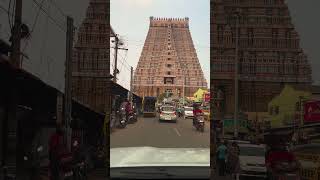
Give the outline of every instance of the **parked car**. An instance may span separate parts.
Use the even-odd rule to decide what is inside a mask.
[[[267,177],[267,170],[266,166],[265,161],[266,146],[262,144],[258,145],[254,144],[240,143],[238,145],[240,150],[239,157],[240,168],[239,177],[249,177],[262,178],[266,179]]]
[[[189,118],[193,118],[194,117],[193,114],[193,107],[185,106],[184,109],[184,117],[185,119]]]
[[[161,111],[159,119],[161,121],[175,121],[176,123],[177,117],[176,111],[174,107],[174,106],[162,106],[161,109]]]

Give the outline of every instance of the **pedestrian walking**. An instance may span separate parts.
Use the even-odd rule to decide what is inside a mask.
[[[239,168],[240,170],[239,157],[240,149],[237,143],[235,142],[233,142],[230,148],[228,155],[228,163],[230,168],[230,172],[232,175],[233,179],[239,180]]]
[[[219,146],[217,149],[217,161],[219,169],[219,176],[225,176],[226,168],[226,163],[227,153],[227,149],[226,144],[227,146],[227,141],[224,141],[224,143],[220,145]]]

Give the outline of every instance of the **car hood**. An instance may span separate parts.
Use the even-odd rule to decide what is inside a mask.
[[[193,114],[193,111],[185,111],[185,113],[192,114]]]
[[[164,167],[169,166],[185,166],[210,167],[210,148],[165,148],[143,147],[129,147],[127,148],[114,148],[110,149],[110,168],[125,167],[149,167],[160,166]]]
[[[239,156],[240,164],[241,165],[249,166],[253,166],[262,167],[259,165],[264,165],[265,163],[265,159],[264,157],[256,156]]]

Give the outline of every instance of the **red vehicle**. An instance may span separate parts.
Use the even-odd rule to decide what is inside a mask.
[[[313,101],[309,101],[305,103],[304,104],[304,123],[320,123],[320,102],[319,100],[315,100]]]
[[[290,151],[287,142],[289,142],[291,134],[286,135],[282,134],[271,134],[267,137],[266,141],[268,145],[268,150],[266,154],[266,164],[268,176],[268,179],[275,180],[300,180],[300,170],[301,166],[295,155]]]

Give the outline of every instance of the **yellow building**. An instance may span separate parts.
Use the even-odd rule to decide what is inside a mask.
[[[194,96],[194,101],[197,102],[202,102],[204,99],[204,94],[207,93],[208,93],[208,91],[200,88],[197,90],[198,91],[194,93],[193,98]]]
[[[297,121],[295,123],[299,123],[300,102],[300,98],[301,96],[305,99],[307,100],[311,98],[311,94],[310,92],[302,91],[295,90],[295,89],[288,85],[286,85],[283,89],[280,94],[271,100],[268,105],[268,115],[266,119],[271,122],[270,123],[272,129],[273,128],[290,125],[290,124],[294,123],[295,119]]]

